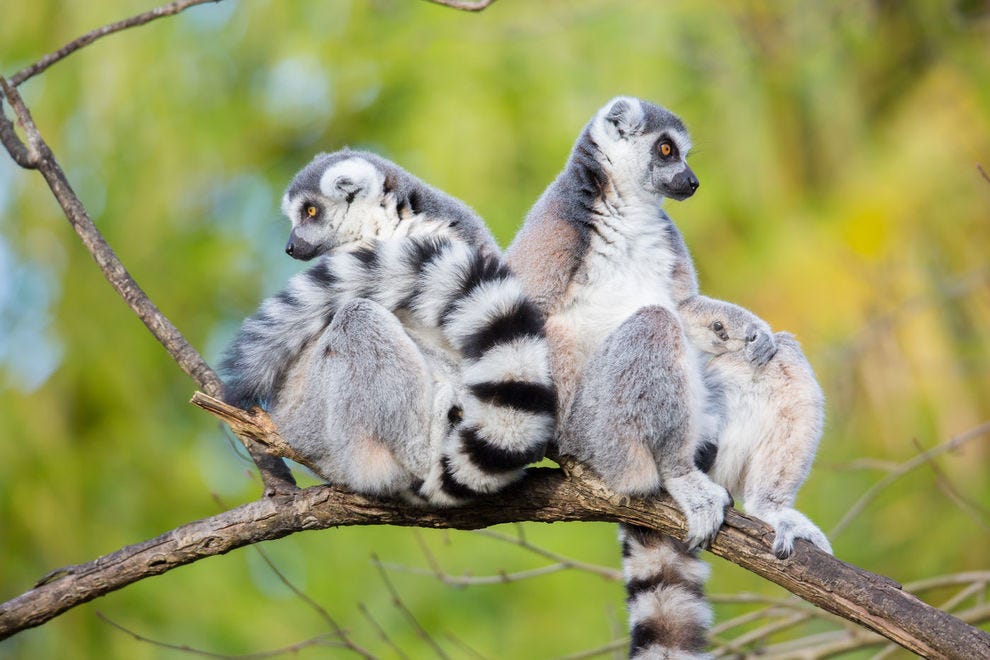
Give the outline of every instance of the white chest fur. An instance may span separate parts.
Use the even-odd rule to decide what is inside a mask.
[[[675,258],[664,222],[654,207],[624,211],[620,217],[600,217],[590,236],[588,251],[553,321],[567,328],[573,340],[574,357],[583,363],[607,335],[643,306],[655,305],[677,310],[671,292],[670,272]]]
[[[567,291],[558,312],[549,321],[557,327],[565,328],[570,341],[570,357],[575,373],[579,373],[590,356],[607,336],[640,308],[653,304],[676,311],[671,289],[670,272],[675,258],[665,223],[655,207],[624,211],[619,217],[612,216],[600,217],[591,233],[587,253]]]

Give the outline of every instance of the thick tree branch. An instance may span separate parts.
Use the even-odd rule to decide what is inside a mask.
[[[106,25],[86,33],[53,52],[46,55],[36,62],[26,67],[10,77],[9,81],[13,86],[17,86],[78,50],[105,36],[130,28],[139,26],[160,18],[174,15],[192,6],[214,2],[221,0],[178,0],[168,4],[111,24]]]
[[[254,543],[280,538],[298,531],[342,526],[382,524],[439,528],[475,529],[506,522],[614,521],[646,526],[683,538],[683,518],[667,495],[648,500],[617,496],[579,466],[571,465],[569,478],[561,469],[533,469],[528,479],[508,492],[467,507],[444,510],[419,509],[398,501],[376,501],[328,486],[318,486],[273,498],[265,498],[203,520],[187,524],[154,539],[125,548],[88,563],[67,567],[42,580],[35,588],[0,606],[0,639],[45,622],[78,605],[152,575]],[[863,570],[825,554],[801,540],[790,559],[778,561],[771,552],[772,530],[760,522],[730,509],[710,551],[770,580],[820,607],[862,625],[915,652],[930,657],[990,657],[990,635],[920,601],[887,578]]]

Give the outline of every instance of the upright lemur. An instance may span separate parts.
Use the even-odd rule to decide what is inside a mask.
[[[542,315],[500,259],[498,248],[483,222],[467,206],[419,180],[391,162],[369,153],[346,150],[317,156],[294,177],[283,198],[282,208],[293,224],[285,252],[300,260],[319,259],[313,266],[290,279],[284,291],[267,300],[244,323],[224,359],[225,400],[240,407],[265,406],[286,441],[328,480],[366,494],[398,494],[420,502],[454,504],[476,495],[495,492],[520,477],[524,465],[540,459],[554,433],[556,400]]]
[[[709,568],[691,552],[714,537],[731,500],[725,489],[700,472],[694,460],[721,425],[729,430],[738,411],[710,392],[708,383],[720,382],[714,371],[705,374],[705,357],[693,328],[685,324],[680,303],[698,295],[697,277],[682,235],[660,207],[663,198],[686,199],[700,186],[685,159],[692,144],[681,120],[664,108],[635,98],[617,97],[602,107],[577,139],[564,170],[537,201],[507,253],[507,261],[546,316],[553,379],[558,389],[558,451],[588,463],[615,491],[643,496],[666,488],[685,514],[688,528],[685,544],[650,530],[626,526],[621,528],[633,657],[703,654],[712,614],[701,593]],[[774,356],[775,342],[766,324],[747,329],[744,344],[726,346],[733,358],[757,368]],[[738,482],[726,478],[724,485],[735,487]]]
[[[645,529],[623,528],[622,535],[632,635],[631,656],[662,653],[702,653],[712,613],[700,593],[708,567],[688,551],[711,541],[721,524],[731,497],[695,466],[707,401],[701,357],[687,338],[678,313],[680,269],[693,268],[680,232],[659,206],[665,197],[681,200],[692,195],[700,183],[684,159],[692,145],[682,121],[665,109],[633,98],[619,97],[604,105],[581,133],[563,171],[536,203],[508,251],[507,261],[546,316],[553,378],[558,390],[558,450],[590,465],[615,491],[645,496],[666,488],[687,518],[686,545]]]

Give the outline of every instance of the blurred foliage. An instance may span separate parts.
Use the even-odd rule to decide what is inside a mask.
[[[467,14],[413,0],[226,1],[106,38],[21,87],[36,120],[106,238],[151,297],[213,363],[242,317],[300,266],[282,255],[285,227],[278,217],[278,200],[291,175],[316,152],[348,145],[376,150],[477,208],[505,245],[563,161],[575,136],[600,104],[620,92],[650,98],[678,112],[693,130],[701,189],[689,202],[667,205],[692,248],[706,293],[741,303],[801,339],[830,399],[829,422],[816,467],[797,504],[828,531],[867,488],[886,474],[876,463],[852,465],[859,458],[898,463],[990,418],[990,186],[975,166],[990,168],[990,5],[984,0],[717,2],[500,1],[482,14]],[[187,402],[193,387],[101,278],[38,175],[20,170],[3,154],[0,172],[0,600],[18,595],[50,569],[87,560],[200,517],[258,496],[259,484],[222,430]],[[17,658],[174,657],[179,653],[139,642],[98,620],[96,612],[154,639],[228,654],[277,648],[327,631],[322,619],[280,583],[251,548],[138,583],[0,644],[0,656]],[[405,604],[453,656],[544,658],[591,648],[623,634],[623,594],[618,585],[587,574],[565,573],[503,585],[455,589],[425,575],[392,575]],[[900,479],[832,540],[839,557],[901,580],[988,567],[990,480],[985,479],[989,443],[985,436]],[[284,574],[321,604],[362,644],[389,658],[392,652],[356,606],[361,602],[410,658],[432,653],[395,607],[369,555],[412,567],[426,564],[412,530],[368,528],[300,534],[265,547]],[[6,76],[89,29],[147,9],[141,1],[8,0],[0,13],[0,69]],[[534,556],[471,534],[422,532],[449,570],[490,574],[540,565]],[[530,540],[589,562],[618,566],[614,526],[573,524],[525,527]],[[781,595],[781,589],[717,560],[710,590]],[[960,508],[946,494],[945,481],[972,505]]]

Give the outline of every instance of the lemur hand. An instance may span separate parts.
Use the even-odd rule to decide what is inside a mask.
[[[747,358],[755,367],[761,367],[770,361],[777,352],[777,346],[774,336],[768,327],[764,324],[753,323],[747,328],[746,335],[747,344],[745,349]]]

